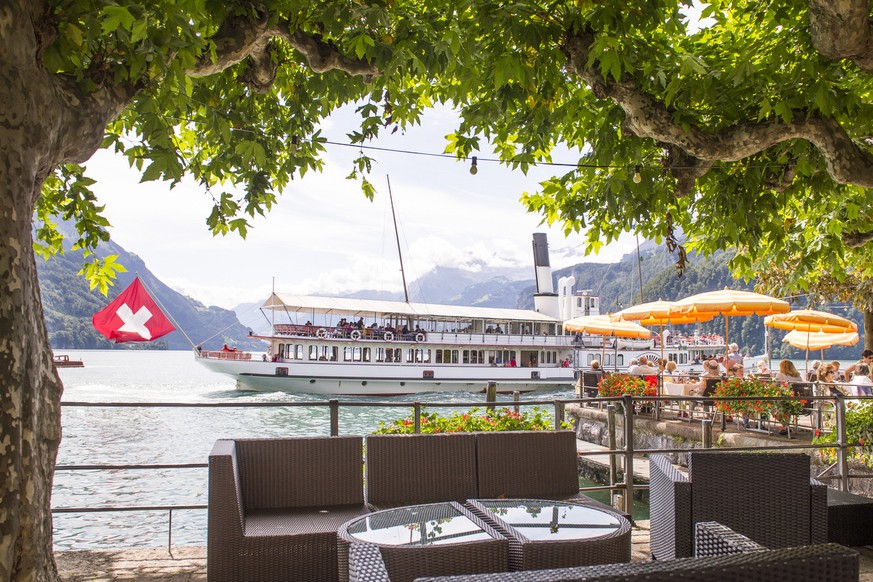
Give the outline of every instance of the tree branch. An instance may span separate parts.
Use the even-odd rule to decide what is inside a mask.
[[[866,72],[873,72],[873,29],[869,20],[870,8],[870,0],[809,0],[809,11],[810,29],[813,45],[821,54],[830,59],[850,59],[861,69]]]
[[[377,69],[365,61],[346,57],[333,45],[298,30],[291,32],[285,22],[271,24],[267,14],[263,12],[258,20],[242,17],[231,18],[224,22],[212,39],[215,46],[215,58],[206,53],[189,73],[193,77],[203,77],[218,73],[242,61],[248,57],[252,57],[252,63],[246,77],[258,91],[268,89],[275,77],[277,67],[270,54],[270,40],[275,37],[283,38],[305,57],[311,69],[317,73],[340,70],[352,75],[361,75],[367,82],[378,73]]]
[[[838,183],[873,188],[873,155],[858,146],[835,120],[817,117],[806,117],[799,112],[791,122],[772,121],[740,123],[718,131],[707,131],[696,126],[685,127],[674,120],[672,112],[638,87],[634,80],[626,77],[619,81],[603,76],[597,66],[587,67],[589,49],[594,38],[592,33],[585,32],[566,36],[562,47],[568,57],[568,67],[587,83],[598,98],[611,98],[625,111],[624,129],[641,138],[650,138],[664,144],[678,147],[691,157],[703,162],[738,161],[763,151],[772,146],[790,139],[803,139],[812,143],[822,154],[829,174]]]

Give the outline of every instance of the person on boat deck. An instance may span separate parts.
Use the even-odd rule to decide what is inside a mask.
[[[517,367],[517,362],[515,358],[513,357],[512,357],[509,362],[509,367]]]
[[[500,334],[504,333],[500,325],[498,324],[496,328],[495,333]]]
[[[491,334],[489,333],[494,333],[494,330],[492,326],[490,325],[486,327],[485,333]]]
[[[561,363],[561,366],[567,368],[565,367],[569,367],[569,358],[564,358]]]
[[[852,379],[851,383],[854,389],[854,395],[859,396],[869,396],[873,395],[873,391],[871,391],[871,386],[873,386],[873,380],[870,376],[870,366],[865,363],[860,363],[855,368],[855,374]]]

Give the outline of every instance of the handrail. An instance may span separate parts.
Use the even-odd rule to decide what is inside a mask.
[[[625,446],[595,451],[580,451],[578,456],[597,455],[623,456],[625,461],[624,482],[600,486],[584,487],[580,490],[618,490],[624,492],[624,511],[631,513],[634,489],[648,489],[648,485],[634,484],[634,456],[658,453],[686,453],[689,449],[679,448],[634,449],[635,423],[634,404],[638,402],[655,402],[655,410],[659,409],[662,402],[738,401],[742,400],[771,401],[797,400],[797,396],[761,397],[737,396],[732,397],[663,395],[659,396],[626,396],[587,398],[520,400],[517,392],[514,399],[491,402],[472,401],[466,402],[376,402],[344,401],[336,399],[314,402],[87,402],[78,401],[61,402],[61,407],[146,408],[198,408],[327,407],[330,415],[329,431],[331,436],[339,435],[339,411],[345,407],[380,407],[412,409],[414,416],[414,432],[421,433],[421,413],[423,408],[447,408],[501,406],[511,407],[553,405],[556,431],[560,428],[568,404],[623,403],[624,430]],[[848,463],[848,451],[863,444],[847,441],[845,416],[847,400],[873,400],[873,397],[829,396],[803,396],[804,401],[832,402],[835,410],[837,438],[835,443],[822,444],[804,443],[777,445],[730,447],[719,447],[719,450],[736,451],[837,449],[837,462],[823,471],[818,478],[838,480],[840,489],[847,492],[849,478],[873,478],[873,474],[851,474]],[[207,505],[198,504],[178,505],[153,505],[74,507],[53,507],[52,513],[128,512],[137,511],[169,511],[168,544],[172,545],[172,511],[206,509]],[[209,467],[207,463],[110,464],[57,464],[55,471],[202,469]],[[704,435],[712,429],[703,418],[701,424]],[[704,437],[704,446],[708,448],[713,444]],[[836,469],[835,475],[825,475]]]

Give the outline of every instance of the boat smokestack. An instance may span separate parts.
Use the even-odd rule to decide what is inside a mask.
[[[533,233],[533,247],[536,283],[536,292],[534,296],[535,310],[560,320],[558,295],[554,291],[554,287],[550,265],[547,237],[546,233]]]
[[[553,294],[554,290],[548,250],[547,234],[543,233],[533,233],[533,248],[536,282],[536,294]]]

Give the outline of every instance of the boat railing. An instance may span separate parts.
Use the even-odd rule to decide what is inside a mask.
[[[403,342],[412,343],[445,343],[516,346],[521,345],[567,347],[574,345],[574,339],[572,335],[526,334],[519,334],[487,332],[451,331],[412,331],[405,333],[401,331],[384,329],[374,330],[369,328],[359,329],[341,329],[319,326],[293,326],[276,324],[274,328],[276,339],[293,338],[357,341],[379,341],[387,343]]]
[[[253,353],[239,350],[223,351],[225,350],[211,351],[207,351],[203,350],[198,352],[201,357],[226,360],[252,360],[252,354]]]
[[[623,480],[607,485],[582,487],[582,491],[609,490],[620,492],[624,510],[630,512],[635,490],[645,490],[649,486],[634,482],[636,456],[657,453],[687,453],[689,449],[679,447],[635,448],[636,423],[644,416],[634,410],[642,405],[654,409],[654,419],[665,404],[679,401],[699,405],[722,401],[748,400],[749,397],[715,397],[667,396],[619,397],[523,400],[515,392],[514,399],[494,402],[346,401],[332,399],[327,401],[231,402],[180,403],[154,402],[61,402],[62,408],[174,408],[211,409],[246,408],[289,408],[306,407],[327,409],[329,421],[323,430],[332,436],[341,434],[341,411],[361,407],[376,407],[409,410],[413,420],[410,425],[414,433],[422,432],[421,418],[425,409],[479,407],[512,407],[517,411],[526,406],[551,406],[555,427],[560,427],[565,418],[567,405],[605,405],[609,413],[609,431],[622,430],[624,438],[614,442],[624,442],[606,448],[579,452],[580,456],[608,454],[611,459],[624,459]],[[828,410],[835,420],[833,426],[823,428],[807,427],[818,432],[829,431],[836,433],[835,442],[821,443],[800,441],[780,443],[765,442],[752,446],[717,446],[720,451],[761,451],[766,450],[814,452],[829,449],[834,450],[836,461],[817,474],[817,479],[836,481],[841,490],[847,491],[850,479],[873,478],[873,473],[852,473],[849,468],[849,455],[853,449],[865,446],[863,442],[849,441],[846,424],[846,410],[853,402],[873,400],[873,397],[848,397],[835,394],[828,396],[810,396],[803,399]],[[52,507],[53,513],[139,512],[164,511],[168,513],[168,547],[172,547],[173,511],[207,509],[207,504],[175,504],[157,503],[146,505],[113,505]],[[93,463],[89,464],[60,464],[55,467],[56,472],[74,471],[158,470],[207,469],[207,462],[192,463],[134,464]],[[713,448],[713,417],[700,419],[701,448]],[[759,402],[795,399],[791,397],[755,397]],[[622,416],[624,420],[618,425],[614,418]]]

